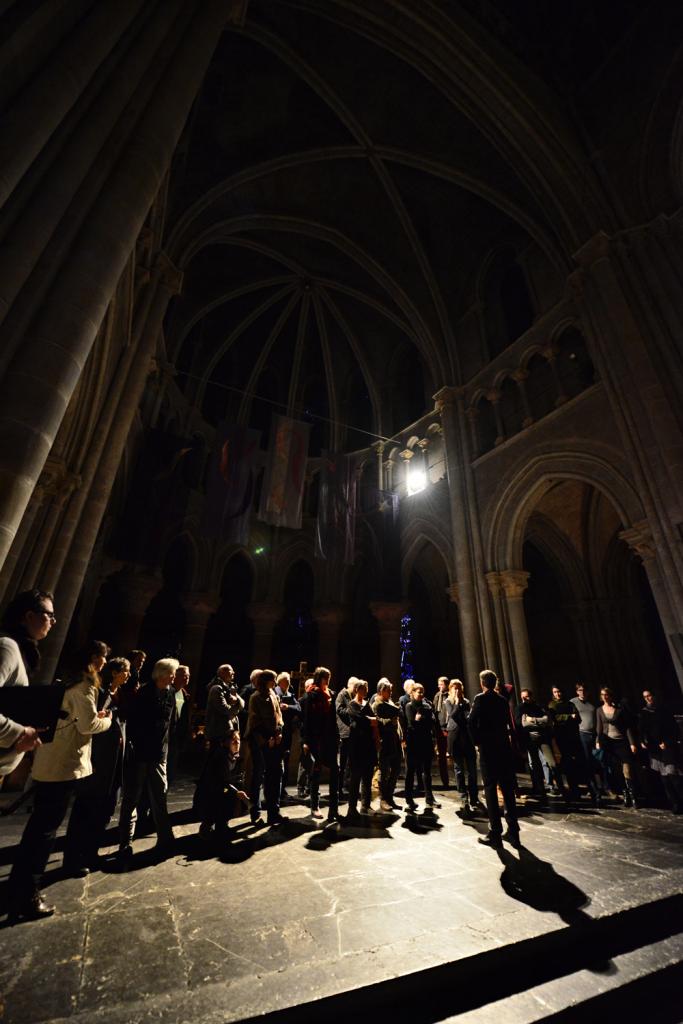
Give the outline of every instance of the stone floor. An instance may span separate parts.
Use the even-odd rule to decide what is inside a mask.
[[[206,1024],[259,1018],[283,1022],[369,1020],[385,1010],[396,1019],[433,1024],[447,1020],[477,1024],[552,1021],[683,1021],[683,821],[662,810],[589,809],[568,813],[559,804],[540,814],[529,802],[522,812],[522,850],[491,850],[476,843],[485,821],[465,822],[457,815],[458,800],[450,791],[439,794],[442,804],[432,816],[375,815],[362,827],[317,828],[301,805],[286,808],[290,821],[280,829],[255,828],[241,818],[234,847],[219,860],[201,843],[188,813],[192,786],[182,782],[170,797],[179,848],[170,860],[155,864],[149,852],[153,839],[138,841],[131,871],[117,874],[112,863],[83,880],[59,878],[60,853],[55,853],[47,875],[46,895],[59,906],[53,919],[0,928],[0,1022],[23,1022],[202,1022]],[[4,882],[26,816],[23,810],[0,820],[0,871]]]

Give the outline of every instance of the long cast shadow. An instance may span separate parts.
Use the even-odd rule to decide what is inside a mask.
[[[580,970],[591,969],[611,958],[678,934],[683,920],[683,895],[678,894],[595,920],[584,914],[569,926],[538,936],[427,969],[300,1005],[250,1018],[262,1024],[318,1024],[322,1019],[327,1024],[348,1024],[348,1019],[371,1019],[371,1015],[384,1013],[389,1006],[401,1007],[401,1019],[409,1019],[412,1024],[436,1024],[448,1017],[467,1012]],[[582,1020],[600,1019],[582,1015]],[[573,896],[567,903],[571,907],[575,900]],[[630,1020],[634,1017],[623,1016],[620,1020]],[[564,908],[566,896],[559,900]]]

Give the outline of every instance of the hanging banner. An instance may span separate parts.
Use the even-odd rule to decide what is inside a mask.
[[[223,423],[218,429],[209,467],[207,482],[207,492],[202,525],[207,536],[227,542],[244,546],[248,545],[251,508],[254,493],[255,471],[255,458],[259,451],[261,432],[232,424]]]
[[[310,425],[281,415],[274,415],[270,449],[264,479],[258,518],[269,524],[299,530],[302,525],[302,507],[310,429]]]
[[[341,559],[347,564],[353,564],[355,545],[355,522],[357,481],[354,467],[349,456],[341,454],[322,451],[319,485],[319,498],[315,540],[315,557],[323,559]]]

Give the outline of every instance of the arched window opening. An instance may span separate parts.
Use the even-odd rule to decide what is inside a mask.
[[[536,421],[541,419],[555,408],[556,402],[558,397],[556,381],[550,364],[547,359],[540,354],[535,354],[527,365],[528,376],[526,380],[526,391],[532,418]]]
[[[494,408],[491,402],[483,396],[479,401],[476,407],[477,413],[475,424],[478,441],[478,454],[481,455],[493,449],[495,446],[498,434]]]
[[[520,386],[512,377],[506,377],[500,388],[499,408],[501,415],[505,437],[511,437],[522,429],[525,413]]]
[[[595,379],[595,371],[587,351],[584,338],[579,330],[575,327],[568,327],[562,334],[559,340],[556,363],[563,394],[570,399],[592,385]]]
[[[492,359],[505,349],[532,325],[534,314],[534,309],[524,273],[512,248],[500,251],[492,261],[486,273],[483,289],[484,317],[489,354]]]

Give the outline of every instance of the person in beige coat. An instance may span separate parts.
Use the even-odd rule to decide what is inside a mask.
[[[47,904],[40,891],[40,882],[55,841],[56,834],[66,815],[71,797],[79,780],[92,774],[91,753],[91,738],[93,734],[106,731],[111,726],[111,715],[108,711],[97,712],[98,675],[110,650],[105,643],[95,641],[87,648],[82,657],[80,678],[66,690],[54,740],[37,748],[34,756],[33,773],[36,789],[33,812],[27,823],[16,854],[9,881],[9,917],[12,922],[22,919],[34,919],[52,915],[55,908]],[[67,831],[65,862],[72,838]]]

